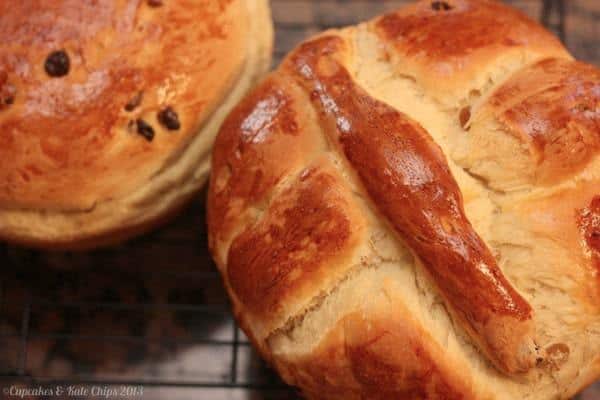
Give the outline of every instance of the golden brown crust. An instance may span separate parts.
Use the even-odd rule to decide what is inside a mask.
[[[437,399],[443,400],[476,399],[470,382],[458,373],[439,363],[438,360],[443,351],[432,341],[427,332],[420,329],[400,303],[378,299],[366,309],[348,315],[331,329],[308,357],[277,360],[277,366],[291,383],[302,388],[305,395],[312,399],[409,399],[414,400]]]
[[[77,252],[86,251],[117,245],[132,238],[145,234],[161,227],[167,224],[189,205],[192,200],[199,194],[202,189],[201,187],[196,190],[190,192],[184,196],[181,196],[159,215],[146,219],[137,223],[124,226],[115,226],[111,229],[104,229],[95,234],[82,236],[76,235],[64,235],[59,239],[52,239],[51,241],[34,236],[5,233],[3,239],[11,243],[30,248],[36,248],[43,249],[47,251],[73,251]]]
[[[314,167],[303,171],[294,185],[279,195],[266,212],[259,223],[251,226],[237,236],[230,247],[228,259],[228,279],[234,292],[250,313],[265,320],[271,319],[273,314],[280,314],[283,306],[299,296],[304,287],[312,287],[315,281],[322,281],[321,275],[334,274],[335,267],[350,268],[350,264],[342,262],[357,244],[356,236],[360,229],[360,221],[352,217],[352,211],[338,177],[322,167]]]
[[[327,281],[334,281],[353,267],[352,256],[363,232],[364,223],[346,186],[327,157],[311,157],[327,149],[326,143],[319,131],[314,111],[306,107],[306,94],[289,78],[275,75],[267,78],[234,111],[226,120],[216,141],[211,179],[211,194],[208,200],[209,245],[237,299],[247,307],[246,311],[253,321],[261,320],[253,329],[273,329],[288,320],[286,308],[304,308],[323,289],[313,283],[320,282],[325,287]]]
[[[374,27],[382,39],[394,48],[396,62],[402,66],[401,73],[415,78],[425,89],[444,102],[447,96],[468,98],[471,87],[493,62],[510,54],[519,54],[519,58],[539,54],[545,57],[571,58],[558,40],[537,23],[518,11],[507,7],[496,1],[490,0],[473,1],[469,0],[446,0],[447,7],[432,7],[433,1],[420,1],[377,19]]]
[[[4,5],[0,11],[3,42],[12,44],[0,48],[1,70],[7,72],[9,82],[16,87],[15,103],[0,116],[2,128],[0,182],[0,204],[5,207],[37,207],[61,209],[87,209],[97,202],[116,197],[138,186],[163,163],[166,158],[194,134],[198,121],[192,116],[204,113],[213,106],[230,78],[241,65],[243,54],[241,37],[245,28],[241,7],[231,7],[231,2],[199,2],[193,5],[166,1],[162,7],[150,7],[145,1],[109,2],[83,5],[79,2],[61,1],[57,4],[22,2]],[[49,77],[42,66],[50,52],[64,48],[71,60],[70,72],[64,77]],[[180,132],[170,132],[157,122],[156,114],[166,106],[173,106],[180,115],[183,126]],[[155,136],[152,142],[129,130],[129,122],[143,117],[154,128]],[[141,91],[143,95],[142,103],[129,114],[123,107]],[[194,40],[183,40],[184,35]]]
[[[298,96],[302,96],[298,89],[284,79],[271,75],[255,89],[252,94],[242,101],[225,121],[219,135],[216,140],[213,155],[213,172],[211,179],[214,195],[209,198],[208,217],[209,230],[215,233],[211,242],[212,249],[216,246],[216,242],[224,240],[230,233],[231,228],[242,218],[249,207],[259,202],[288,174],[304,162],[304,154],[317,149],[315,141],[306,127],[309,114],[296,105]]]
[[[268,79],[231,114],[219,136],[213,159],[214,171],[209,192],[209,230],[211,250],[222,273],[238,319],[264,357],[274,364],[287,382],[299,386],[309,398],[346,399],[384,398],[461,399],[565,398],[600,373],[595,355],[600,347],[595,219],[595,204],[600,178],[600,153],[597,147],[597,70],[574,61],[554,37],[532,21],[495,1],[458,0],[454,1],[423,1],[354,28],[328,32],[299,46]],[[557,132],[569,126],[591,145],[574,156],[564,149],[580,141],[578,136],[564,137]],[[527,158],[514,169],[503,165],[527,152],[545,152],[547,165]],[[548,131],[531,131],[528,118],[548,124]],[[546,169],[549,179],[529,179],[529,173]]]
[[[61,0],[54,2],[34,1],[0,5],[0,104],[0,209],[0,232],[4,237],[30,243],[94,242],[93,237],[105,235],[116,228],[107,222],[93,232],[77,235],[76,228],[64,227],[64,236],[43,228],[39,233],[17,225],[23,221],[35,226],[34,212],[53,214],[58,221],[64,218],[58,215],[92,214],[98,205],[119,201],[151,184],[189,150],[197,153],[196,168],[200,168],[212,139],[219,113],[225,102],[241,95],[240,90],[264,71],[269,35],[255,36],[256,46],[247,44],[257,21],[267,33],[263,0],[255,3],[244,0],[176,0],[153,6],[148,1],[128,0],[102,2]],[[161,219],[160,211],[153,211],[145,217],[132,216],[132,225],[147,225],[152,219]],[[154,199],[157,204],[164,200],[164,213],[181,200]],[[113,221],[125,232],[129,229],[128,221]],[[195,191],[202,183],[202,178],[193,183]]]
[[[580,62],[557,59],[545,59],[523,69],[514,75],[494,92],[480,112],[484,114],[491,114],[507,127],[507,132],[516,137],[526,145],[529,150],[535,170],[535,179],[541,183],[550,183],[572,175],[582,169],[600,150],[600,113],[597,108],[600,103],[600,72],[597,68]]]
[[[549,41],[557,47],[561,47],[560,43],[538,24],[516,10],[508,8],[497,2],[486,0],[477,1],[461,0],[449,0],[444,2],[448,7],[435,7],[432,1],[422,1],[401,9],[397,12],[388,14],[379,19],[377,24],[383,34],[406,56],[415,56],[423,53],[428,62],[437,63],[450,59],[461,59],[467,63],[481,52],[490,52],[497,51],[499,47],[525,46],[530,47],[545,45]]]

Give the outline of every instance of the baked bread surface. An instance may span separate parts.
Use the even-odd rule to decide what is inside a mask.
[[[300,387],[307,397],[318,399],[567,399],[600,375],[600,322],[598,269],[600,265],[600,70],[574,60],[555,37],[519,12],[492,0],[420,1],[361,25],[324,33],[303,43],[228,116],[215,142],[208,208],[209,244],[230,295],[238,321],[264,357],[273,364],[288,383]]]
[[[211,146],[221,121],[232,107],[269,66],[273,36],[267,0],[75,0],[37,1],[0,3],[0,175],[0,237],[13,241],[48,247],[92,246],[146,229],[179,208],[207,179]]]

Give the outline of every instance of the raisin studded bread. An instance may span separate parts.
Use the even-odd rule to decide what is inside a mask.
[[[208,177],[211,147],[223,119],[270,66],[272,31],[267,0],[29,0],[0,2],[0,239],[49,249],[94,247],[118,241],[150,229],[174,213],[203,186]]]

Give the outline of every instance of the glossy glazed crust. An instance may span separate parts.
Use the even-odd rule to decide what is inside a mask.
[[[208,210],[208,228],[211,233],[210,246],[217,259],[227,259],[228,267],[222,271],[239,301],[247,305],[246,313],[252,316],[253,328],[262,336],[284,324],[289,317],[289,308],[302,307],[306,298],[313,298],[329,284],[333,284],[354,267],[353,257],[364,238],[365,221],[345,182],[332,161],[323,152],[328,145],[318,130],[318,121],[314,112],[306,104],[306,95],[292,80],[272,74],[236,108],[244,112],[233,112],[224,124],[215,144]],[[317,280],[324,286],[314,285]],[[227,248],[227,253],[218,253]]]
[[[143,0],[97,2],[62,0],[57,2],[34,1],[0,5],[0,94],[11,97],[10,105],[4,102],[0,114],[0,235],[7,239],[39,245],[77,247],[86,242],[93,246],[100,237],[147,229],[172,209],[176,209],[199,188],[206,177],[205,163],[219,120],[269,65],[271,36],[267,3],[242,0],[185,0],[154,3]],[[195,178],[180,195],[169,198],[151,193],[160,209],[122,211],[130,206],[126,198],[155,184],[159,175],[167,173],[171,169],[202,169],[203,173]],[[64,51],[69,59],[69,68],[63,76],[54,76],[46,69],[51,52]],[[122,215],[112,220],[109,212],[93,213],[111,202]],[[180,164],[187,153],[194,153],[195,163]],[[83,221],[92,221],[93,228],[86,231]],[[168,120],[163,116],[166,109],[171,109]],[[36,218],[35,212],[51,217]]]
[[[310,398],[510,399],[515,398],[548,399],[569,397],[599,372],[595,355],[600,349],[598,309],[596,198],[600,180],[597,69],[574,61],[555,38],[539,26],[512,9],[492,1],[423,1],[359,26],[325,33],[300,45],[273,74],[232,112],[216,141],[208,206],[210,247],[223,276],[239,321],[260,351],[291,384],[299,385]]]
[[[497,60],[507,64],[504,68],[509,68],[510,62],[509,55],[527,58],[539,56],[569,58],[568,54],[556,38],[548,34],[544,28],[515,9],[511,9],[498,2],[486,0],[475,2],[468,0],[447,0],[448,9],[437,9],[431,6],[432,2],[420,1],[380,18],[375,23],[377,34],[397,52],[393,60],[404,73],[413,77],[440,102],[449,104],[481,86],[490,63]]]
[[[477,118],[488,118],[492,115],[508,128],[508,132],[518,138],[527,148],[532,163],[536,166],[531,179],[534,183],[548,184],[557,182],[578,172],[597,154],[600,147],[600,115],[597,111],[597,106],[600,102],[600,71],[594,66],[562,59],[544,59],[521,70],[512,76],[500,89],[496,91],[478,112]]]

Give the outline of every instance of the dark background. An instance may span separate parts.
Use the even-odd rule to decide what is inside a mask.
[[[63,384],[100,385],[144,385],[144,399],[291,399],[296,395],[264,367],[232,320],[219,277],[206,249],[204,191],[183,214],[159,231],[114,248],[88,253],[49,254],[0,245],[0,398],[4,398],[1,390],[12,385],[29,386]],[[327,28],[351,24],[405,4],[408,0],[272,0],[273,15],[276,23],[276,50],[274,64],[278,63],[283,55],[305,37]],[[600,0],[512,0],[507,1],[548,26],[560,36],[577,58],[600,65]],[[586,400],[600,400],[600,385],[580,396]]]

